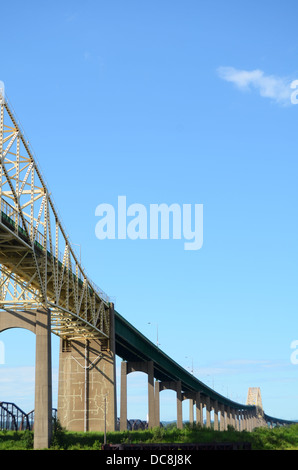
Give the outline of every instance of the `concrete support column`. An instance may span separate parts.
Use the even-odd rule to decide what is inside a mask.
[[[230,408],[228,405],[226,408],[226,428],[227,430],[230,423]]]
[[[236,430],[239,431],[240,431],[239,415],[239,411],[240,410],[236,409]]]
[[[189,421],[192,426],[194,422],[194,401],[191,397],[189,400]]]
[[[252,432],[258,425],[257,411],[255,411],[253,415],[254,415],[253,417],[253,421]]]
[[[237,424],[236,421],[236,410],[233,408],[231,411],[232,419],[231,417],[232,421],[232,425],[236,431],[237,428],[236,425]]]
[[[231,407],[229,405],[227,413],[228,415],[228,426],[232,426],[233,428],[233,424],[232,411]]]
[[[34,448],[37,449],[48,448],[50,444],[52,424],[52,381],[51,358],[51,317],[50,310],[46,309],[41,309],[36,311],[36,352],[35,375],[35,396],[34,419]]]
[[[242,410],[238,410],[238,414],[239,426],[239,431],[241,432],[243,429],[243,419]]]
[[[247,432],[248,430],[250,433],[252,426],[252,419],[251,412],[247,410],[245,412],[246,418],[247,428]]]
[[[155,426],[158,427],[160,426],[160,399],[159,395],[160,391],[160,383],[159,381],[155,381],[155,391],[154,395],[155,407],[154,405],[155,411]]]
[[[210,412],[211,410],[210,401],[210,397],[207,396],[206,399],[206,428],[210,428],[211,426]]]
[[[252,425],[253,419],[252,412],[250,411],[246,411],[247,419],[248,426],[248,430],[250,433],[252,429]]]
[[[236,409],[234,410],[235,426],[235,430],[238,431],[239,431],[239,427],[238,429],[239,424],[237,423],[239,423],[238,418],[238,410]]]
[[[215,400],[213,404],[214,410],[214,430],[217,431],[219,430],[218,412],[218,402]]]
[[[154,381],[154,365],[153,361],[149,361],[151,362],[148,362],[148,367],[147,371],[148,375],[148,415],[149,419],[148,423],[148,427],[151,428],[155,426],[155,412]]]
[[[248,424],[248,420],[247,411],[245,410],[242,411],[243,421],[243,430],[244,430],[248,431],[249,429]]]
[[[178,381],[177,384],[177,427],[178,429],[182,429],[183,427],[182,408],[182,394],[181,385],[181,381]]]
[[[241,414],[240,410],[237,410],[237,430],[240,431],[241,431]]]
[[[251,432],[253,428],[253,423],[254,419],[253,412],[251,411],[246,412],[248,413],[249,425],[249,431]]]
[[[225,431],[226,429],[226,413],[225,406],[223,405],[221,405],[220,412],[220,431]]]
[[[121,367],[121,374],[120,395],[120,431],[124,431],[127,430],[127,362],[123,361],[122,360]]]
[[[196,424],[199,425],[203,426],[203,408],[201,398],[201,394],[202,393],[198,392],[196,394]]]
[[[240,429],[238,430],[243,431],[244,429],[244,419],[243,410],[239,410],[239,427]]]
[[[256,426],[256,413],[254,411],[250,411],[251,417],[251,422],[250,431],[254,431],[253,430]]]

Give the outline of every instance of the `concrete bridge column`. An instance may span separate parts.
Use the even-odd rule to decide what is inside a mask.
[[[206,399],[206,428],[210,428],[211,426],[211,421],[210,414],[211,410],[210,401],[210,397],[207,396]]]
[[[241,409],[238,411],[239,421],[239,430],[240,432],[244,430],[243,425],[243,411]]]
[[[235,430],[237,430],[237,424],[236,415],[236,411],[234,407],[232,410],[232,424]]]
[[[249,428],[249,432],[251,432],[253,428],[254,418],[253,412],[250,410],[247,411],[248,418]]]
[[[154,401],[154,414],[155,412],[154,419],[155,419],[154,424],[155,427],[159,427],[160,425],[160,399],[159,395],[160,391],[160,382],[156,380],[155,382]]]
[[[238,408],[236,411],[236,430],[239,431],[240,431],[240,416]]]
[[[242,410],[238,410],[238,430],[241,431],[243,430],[243,423],[242,418],[243,420],[242,415]]]
[[[252,409],[251,414],[251,429],[249,430],[253,431],[253,430],[257,425],[257,420],[256,411],[253,411]]]
[[[155,411],[154,374],[154,365],[153,361],[143,361],[139,362],[122,362],[121,367],[121,384],[120,395],[121,393],[120,402],[121,407],[120,410],[120,430],[127,430],[127,376],[128,374],[136,371],[140,371],[148,374],[148,418],[149,416],[148,427],[150,428],[154,427],[157,418]]]
[[[226,427],[228,430],[228,426],[232,425],[231,424],[231,411],[230,406],[227,406],[226,413],[227,413],[226,417],[227,416]]]
[[[127,430],[127,362],[123,361],[122,360],[121,367],[120,392],[120,431],[124,431]]]
[[[181,385],[181,381],[178,381],[177,384],[177,427],[178,429],[182,429],[183,427],[182,406],[182,394]]]
[[[249,431],[249,427],[248,416],[247,410],[243,410],[242,412],[243,420],[243,430]]]
[[[48,448],[50,445],[52,425],[52,380],[51,357],[51,314],[49,309],[41,309],[36,311],[36,352],[35,375],[35,395],[34,418],[34,448]]]
[[[247,414],[248,427],[248,431],[251,432],[253,428],[253,420],[254,420],[252,411],[248,410],[247,410],[246,414]]]
[[[243,410],[242,412],[243,420],[243,430],[249,431],[249,425],[248,414],[247,410]]]
[[[217,431],[219,430],[218,412],[218,403],[216,399],[213,403],[214,415],[214,430]]]
[[[203,409],[201,397],[201,393],[200,392],[196,392],[196,400],[195,398],[196,404],[196,424],[199,425],[203,426]]]
[[[222,403],[220,410],[220,431],[225,431],[226,429],[226,410],[224,405]]]
[[[238,409],[235,409],[235,427],[236,431],[239,431],[239,414]]]
[[[241,410],[238,410],[237,413],[238,426],[238,430],[241,431],[242,429],[242,415]]]
[[[234,410],[235,424],[235,430],[238,431],[239,431],[239,419],[238,410],[236,409]]]
[[[253,432],[254,428],[258,427],[258,421],[257,410],[255,410],[255,412],[253,414],[253,423],[252,430]]]
[[[194,422],[194,401],[191,397],[189,400],[189,421],[192,426]]]
[[[253,419],[252,412],[250,410],[246,410],[247,424],[247,429],[250,433],[252,429],[252,425]]]

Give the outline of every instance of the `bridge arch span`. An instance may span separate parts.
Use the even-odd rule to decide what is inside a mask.
[[[30,331],[34,333],[36,338],[35,369],[35,404],[34,406],[35,412],[34,445],[38,448],[45,448],[49,447],[51,438],[52,404],[52,379],[51,356],[51,317],[49,309],[40,308],[40,309],[29,311],[1,311],[0,320],[0,332],[14,328],[22,328]]]
[[[19,328],[25,329],[30,331],[36,334],[36,312],[23,312],[9,311],[11,312],[5,311],[1,311],[0,320],[0,333],[8,329]]]

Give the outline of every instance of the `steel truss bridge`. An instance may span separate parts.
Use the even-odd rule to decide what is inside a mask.
[[[125,361],[129,370],[135,370],[136,364],[147,364],[158,384],[180,384],[176,390],[186,398],[192,397],[196,402],[198,412],[200,404],[207,407],[208,414],[210,409],[236,412],[236,420],[242,419],[245,413],[249,416],[255,416],[261,412],[263,422],[289,424],[289,421],[267,416],[258,404],[248,400],[246,404],[238,403],[223,396],[200,381],[164,353],[115,310],[109,298],[87,275],[73,248],[32,150],[8,101],[0,95],[1,104],[0,115],[0,274],[0,309],[0,331],[6,328],[16,326],[18,320],[24,317],[29,328],[37,332],[41,320],[32,318],[33,312],[48,312],[51,332],[59,336],[64,345],[63,352],[67,352],[67,345],[77,342],[85,342],[100,341],[102,356],[106,351],[114,353]],[[41,367],[39,371],[45,382],[47,378]],[[122,416],[126,423],[125,409]],[[151,409],[153,395],[151,386]],[[13,320],[6,322],[10,315]],[[155,423],[160,422],[155,415]]]
[[[34,410],[28,413],[25,412],[14,403],[8,402],[0,402],[0,430],[11,430],[15,431],[30,430],[32,431],[34,428]],[[57,409],[53,409],[52,414],[53,420],[57,419]]]

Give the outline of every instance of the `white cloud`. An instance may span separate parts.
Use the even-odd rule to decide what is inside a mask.
[[[219,67],[217,70],[219,77],[234,84],[239,89],[243,91],[248,91],[254,89],[259,92],[260,96],[271,99],[277,103],[282,105],[291,104],[291,86],[290,88],[291,80],[284,78],[271,75],[266,75],[263,71],[258,69],[250,71],[244,70],[239,70],[232,67]]]

